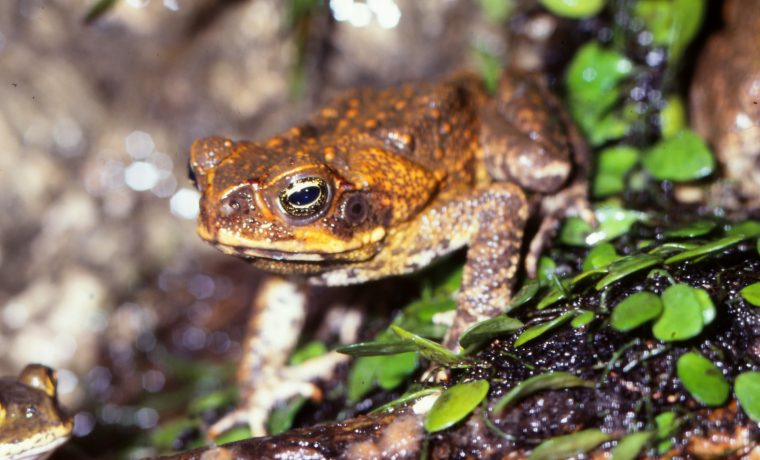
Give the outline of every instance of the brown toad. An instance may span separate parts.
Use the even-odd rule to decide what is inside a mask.
[[[562,108],[538,78],[504,74],[495,95],[489,95],[478,77],[463,73],[435,83],[410,84],[381,90],[372,89],[354,90],[333,101],[305,123],[263,142],[233,141],[217,137],[196,141],[192,147],[191,168],[202,196],[198,230],[200,236],[224,252],[245,258],[262,269],[285,275],[303,275],[311,284],[344,285],[413,272],[456,250],[467,246],[467,257],[456,316],[444,344],[456,350],[459,335],[472,323],[499,314],[509,301],[523,246],[524,227],[531,213],[539,209],[546,218],[527,256],[530,273],[542,240],[560,216],[585,207],[588,153]],[[266,383],[271,367],[283,364],[296,339],[285,339],[288,324],[303,324],[302,306],[287,307],[298,292],[281,284],[264,290],[251,323],[255,331],[240,376],[249,389],[247,419],[256,434],[261,433],[268,408],[260,407],[296,393],[315,396],[313,387],[283,382],[285,378]],[[295,380],[313,378],[317,371],[303,371]],[[320,358],[334,364],[336,356]]]
[[[58,406],[56,387],[56,375],[52,369],[36,364],[32,364],[25,367],[17,378],[0,378],[0,458],[15,460],[30,460],[47,458],[54,450],[70,438],[73,427],[73,421],[63,413]]]
[[[692,120],[695,129],[712,144],[729,180],[733,182],[734,187],[743,203],[738,205],[730,201],[721,204],[732,207],[748,205],[754,207],[760,206],[760,35],[757,30],[760,25],[760,8],[749,6],[746,2],[729,1],[724,4],[725,29],[709,39],[704,51],[699,58],[690,95]]]

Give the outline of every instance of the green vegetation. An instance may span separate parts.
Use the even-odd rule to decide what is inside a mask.
[[[627,435],[619,440],[617,444],[611,453],[612,457],[612,460],[633,460],[637,458],[642,450],[651,440],[654,434],[651,432],[637,432]]]
[[[483,379],[470,382],[457,384],[449,388],[440,395],[427,415],[424,422],[425,429],[430,433],[440,431],[450,427],[468,415],[478,406],[488,393],[489,383]]]
[[[700,354],[693,352],[684,353],[678,360],[677,365],[677,374],[683,385],[695,399],[703,404],[710,406],[718,406],[725,403],[729,394],[730,388],[728,383],[719,369],[709,360]]]
[[[734,389],[737,398],[742,408],[753,421],[760,423],[760,372],[754,371],[750,372],[745,372],[739,375],[736,379]]]
[[[673,443],[671,438],[678,428],[680,422],[675,412],[668,411],[658,414],[655,418],[657,438],[659,442],[657,446],[658,454],[663,454],[671,447]]]
[[[571,112],[589,141],[594,146],[599,146],[608,141],[622,138],[628,131],[630,124],[630,114],[611,110],[622,101],[622,84],[633,71],[633,63],[622,53],[604,48],[597,42],[590,42],[582,47],[576,54],[567,71],[566,83],[568,88],[568,101]]]
[[[596,15],[604,8],[607,2],[606,0],[540,0],[541,4],[555,15],[568,18],[575,19],[584,18]]]
[[[625,180],[628,174],[637,164],[641,155],[638,149],[627,145],[622,145],[605,148],[596,155],[597,171],[593,179],[592,188],[592,192],[593,196],[599,198],[622,193],[626,186]]]
[[[510,332],[515,331],[525,326],[521,321],[505,316],[498,316],[494,318],[480,322],[467,329],[460,338],[460,344],[463,348],[468,350],[478,346],[496,337],[505,335]]]
[[[662,312],[662,302],[658,296],[650,292],[645,291],[633,294],[625,299],[616,306],[611,316],[611,326],[616,329],[623,332],[632,330],[653,319],[658,317]]]
[[[582,387],[593,388],[594,383],[580,378],[572,374],[565,372],[552,372],[550,373],[542,374],[526,379],[515,386],[505,395],[496,402],[493,407],[493,412],[499,412],[512,403],[520,399],[539,391],[554,389],[559,389],[577,387]]]
[[[740,294],[744,300],[756,307],[760,307],[760,282],[757,282],[743,288],[740,292]]]
[[[676,134],[658,143],[643,156],[643,164],[647,171],[657,180],[671,180],[677,182],[693,181],[708,176],[714,171],[715,165],[714,157],[705,144],[694,132],[685,129]]]
[[[603,443],[613,439],[611,436],[597,429],[587,429],[582,431],[566,435],[554,437],[543,442],[533,450],[529,457],[530,460],[548,460],[571,457],[588,452]]]
[[[664,342],[676,341],[689,339],[700,334],[704,326],[704,322],[701,302],[695,293],[695,289],[685,284],[678,284],[669,287],[663,292],[662,297],[663,312],[654,324],[652,330],[654,336]]]
[[[576,311],[568,311],[552,320],[544,322],[528,328],[518,336],[513,345],[514,347],[518,347],[542,336],[552,330],[562,325],[571,319],[576,315]]]
[[[644,22],[647,29],[651,32],[654,45],[666,47],[671,60],[678,62],[686,48],[694,38],[702,23],[706,6],[704,0],[676,0],[665,2],[657,0],[638,0],[634,5],[633,11],[635,16]]]

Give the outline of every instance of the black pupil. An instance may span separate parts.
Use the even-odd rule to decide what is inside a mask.
[[[352,204],[350,208],[350,212],[355,216],[360,216],[363,212],[363,206],[361,203],[357,202],[357,203]]]
[[[305,206],[313,203],[319,199],[321,192],[320,187],[316,186],[307,186],[295,192],[291,193],[288,197],[288,201],[291,205],[296,206]]]

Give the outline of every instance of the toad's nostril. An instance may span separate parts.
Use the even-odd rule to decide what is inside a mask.
[[[229,193],[222,199],[219,210],[222,217],[231,217],[236,215],[247,214],[253,209],[252,203],[253,199],[248,188],[246,187],[241,187]]]
[[[233,198],[222,203],[220,210],[221,215],[224,217],[228,217],[234,214],[239,213],[246,211],[246,207],[243,202],[237,199]]]

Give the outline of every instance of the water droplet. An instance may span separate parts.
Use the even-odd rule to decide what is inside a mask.
[[[149,190],[155,186],[159,179],[159,174],[155,166],[146,162],[139,161],[133,163],[126,168],[124,178],[126,184],[135,191],[144,191]]]
[[[199,210],[199,203],[200,195],[197,190],[188,188],[182,188],[174,194],[170,200],[170,210],[174,215],[184,219],[193,220],[198,216]]]
[[[136,130],[129,134],[125,139],[125,147],[128,154],[133,158],[139,160],[145,159],[152,154],[156,146],[151,135],[143,131]]]

